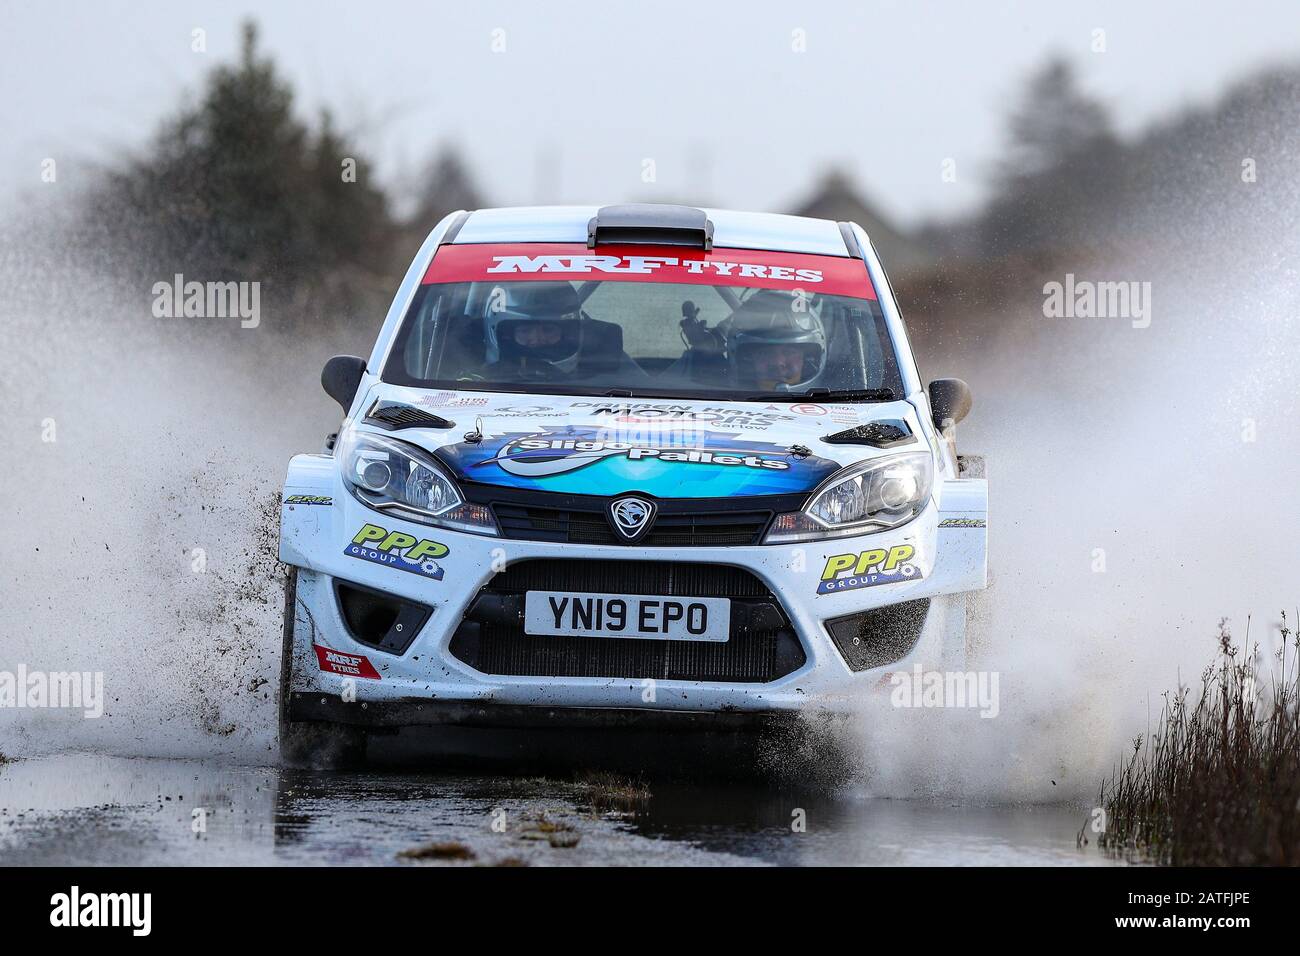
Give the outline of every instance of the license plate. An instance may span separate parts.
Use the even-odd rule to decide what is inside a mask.
[[[528,591],[525,603],[525,630],[527,634],[542,636],[582,636],[663,640],[725,642],[729,639],[730,617],[730,600],[722,598],[647,596],[541,591]]]

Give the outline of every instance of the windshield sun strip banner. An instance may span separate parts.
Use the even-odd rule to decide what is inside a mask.
[[[840,257],[741,249],[716,248],[709,252],[670,246],[614,245],[589,249],[584,245],[568,243],[450,244],[439,247],[423,279],[424,284],[440,283],[545,280],[651,282],[793,290],[873,300],[878,298],[862,260]]]

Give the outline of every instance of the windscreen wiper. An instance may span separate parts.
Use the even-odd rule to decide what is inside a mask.
[[[896,398],[894,391],[888,388],[834,390],[823,387],[816,387],[801,391],[771,392],[746,397],[745,401],[793,401],[810,399],[828,401],[892,401]]]
[[[889,388],[835,390],[824,388],[814,388],[806,391],[805,396],[812,398],[822,398],[827,400],[846,401],[893,401],[896,397],[894,391]]]

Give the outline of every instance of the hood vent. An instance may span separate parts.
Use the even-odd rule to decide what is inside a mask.
[[[388,430],[397,430],[409,428],[425,428],[448,429],[455,427],[455,423],[434,414],[406,404],[381,400],[376,402],[367,413],[364,422]]]
[[[916,440],[906,422],[901,420],[882,420],[850,428],[823,438],[822,441],[832,444],[851,444],[868,445],[879,448],[887,448],[911,443]]]

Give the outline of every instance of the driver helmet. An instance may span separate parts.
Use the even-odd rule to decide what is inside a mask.
[[[745,300],[726,321],[725,340],[731,373],[741,383],[768,391],[783,391],[813,381],[824,370],[827,337],[818,311],[806,295],[775,290],[760,290]]]
[[[574,288],[568,282],[550,281],[526,281],[498,285],[490,291],[485,304],[485,336],[486,358],[489,364],[502,362],[551,366],[569,373],[575,369],[582,346],[581,302]]]

